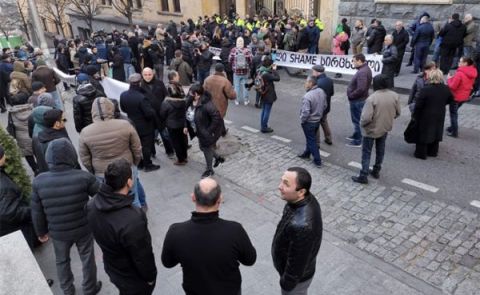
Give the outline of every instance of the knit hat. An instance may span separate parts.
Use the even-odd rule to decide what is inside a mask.
[[[97,67],[93,65],[88,65],[86,68],[86,73],[90,76],[91,76],[95,75],[98,71]]]
[[[38,105],[47,106],[54,108],[56,106],[55,101],[52,95],[51,94],[46,92],[47,93],[42,93],[42,94],[38,96],[37,101],[38,101]]]
[[[40,81],[34,81],[36,82],[32,82],[32,89],[34,92],[38,91],[43,88],[45,87],[44,83],[43,83]]]
[[[87,74],[83,73],[79,73],[77,77],[77,81],[80,85],[81,84],[84,82],[89,81],[89,76]]]
[[[312,67],[312,71],[313,69],[314,71],[322,73],[326,71],[325,70],[324,66],[318,65],[316,65]]]

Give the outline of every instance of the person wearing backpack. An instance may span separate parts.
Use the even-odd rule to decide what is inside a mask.
[[[262,58],[264,57],[265,53],[265,45],[263,41],[260,41],[258,45],[256,54],[253,58],[252,64],[250,72],[250,75],[253,81],[253,85],[255,85],[255,79],[257,76],[258,70],[262,64]],[[256,95],[255,106],[256,108],[260,108],[260,92],[256,90]]]
[[[252,62],[252,55],[249,49],[244,47],[244,41],[242,37],[238,37],[236,41],[236,47],[231,49],[229,57],[229,62],[233,70],[234,74],[234,89],[237,94],[237,98],[235,102],[236,106],[240,104],[242,97],[244,105],[249,105],[248,92],[245,85],[247,82],[250,65]]]
[[[257,91],[260,91],[262,108],[261,117],[261,133],[270,133],[274,130],[268,126],[268,123],[271,110],[273,103],[277,100],[277,95],[275,89],[274,82],[280,81],[280,78],[276,70],[277,66],[273,62],[270,56],[266,56],[263,58],[262,65],[258,71],[257,77],[255,78],[257,86],[255,86]]]

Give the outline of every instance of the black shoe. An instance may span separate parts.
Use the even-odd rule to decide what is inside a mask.
[[[46,281],[49,287],[50,287],[54,284],[54,280],[50,279],[46,279]]]
[[[219,165],[220,164],[225,162],[225,158],[224,158],[220,156],[221,157],[216,158],[214,163],[213,166],[214,167],[218,167]]]
[[[351,178],[354,182],[364,184],[368,184],[368,180],[367,177],[357,176],[352,176]]]
[[[452,132],[452,127],[451,126],[447,128],[446,129],[447,132]]]
[[[168,158],[173,159],[175,158],[175,153],[168,153],[167,156]]]
[[[95,294],[98,294],[100,291],[102,287],[102,281],[97,281],[95,289]]]
[[[201,178],[203,178],[201,179],[209,177],[214,175],[214,171],[212,170],[207,170],[202,174]]]
[[[193,146],[190,144],[187,145],[187,150],[191,148]]]
[[[309,159],[310,157],[311,156],[304,154],[306,153],[300,153],[302,154],[298,154],[297,157],[303,159]]]
[[[447,131],[447,135],[451,137],[457,138],[458,136],[458,134],[454,132],[450,131]]]
[[[421,156],[416,153],[414,153],[414,157],[420,159],[425,160],[428,158],[425,156]]]
[[[151,164],[147,166],[145,166],[144,171],[145,172],[150,172],[160,169],[160,165]]]
[[[408,67],[409,67],[413,65],[413,63],[409,63],[405,66]]]
[[[262,129],[261,132],[264,133],[272,133],[274,130],[272,128],[268,127],[266,129]]]
[[[334,143],[330,140],[325,139],[324,142],[329,145],[332,145]]]
[[[260,104],[255,103],[255,107],[257,108],[261,108]]]
[[[379,179],[380,176],[379,171],[374,170],[370,170],[369,173],[373,178],[378,179]]]

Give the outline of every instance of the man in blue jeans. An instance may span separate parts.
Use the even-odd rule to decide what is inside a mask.
[[[358,54],[353,56],[352,62],[357,71],[349,83],[347,90],[347,95],[350,105],[351,119],[354,126],[354,133],[346,139],[350,141],[346,146],[357,147],[361,147],[362,137],[360,126],[360,118],[365,101],[367,99],[370,85],[372,81],[372,74],[371,70],[366,62],[366,57],[362,54]]]
[[[307,92],[302,99],[302,104],[300,112],[300,118],[301,124],[306,140],[306,146],[304,152],[298,155],[299,158],[306,159],[310,159],[310,154],[313,155],[313,164],[317,167],[321,167],[321,160],[319,152],[319,149],[316,138],[316,134],[319,128],[321,120],[326,108],[327,108],[326,95],[323,89],[318,88],[316,78],[310,75],[305,82],[305,88]]]
[[[262,87],[261,102],[262,106],[261,119],[261,133],[270,133],[274,130],[268,126],[268,123],[271,110],[273,103],[277,100],[277,95],[275,89],[274,82],[281,80],[276,70],[277,68],[273,61],[268,55],[263,58],[262,65],[258,71],[260,72],[263,80],[264,86]]]
[[[388,89],[388,77],[382,74],[376,76],[373,80],[374,93],[366,100],[361,116],[360,124],[364,135],[362,147],[362,168],[359,176],[352,176],[352,180],[357,183],[368,184],[368,175],[371,174],[374,178],[378,179],[385,152],[385,144],[388,132],[392,129],[394,119],[400,116],[401,109],[399,101],[399,95],[393,91]],[[370,160],[372,149],[375,142],[376,155],[375,164],[372,171],[369,170]]]

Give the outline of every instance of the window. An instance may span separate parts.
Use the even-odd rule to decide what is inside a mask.
[[[161,0],[160,3],[161,7],[161,11],[166,12],[170,11],[169,10],[169,4],[168,2],[170,1],[166,0]]]
[[[174,12],[181,12],[180,4],[180,0],[173,0],[174,8]]]
[[[142,0],[136,0],[136,3],[137,7],[135,8],[139,9],[142,9]]]

